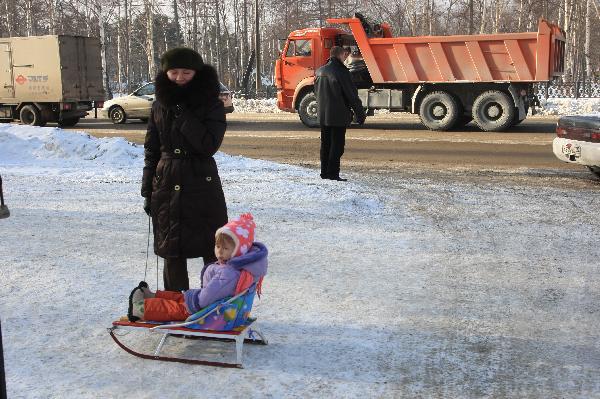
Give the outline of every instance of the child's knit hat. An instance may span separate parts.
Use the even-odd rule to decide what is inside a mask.
[[[216,235],[224,234],[232,238],[235,244],[235,248],[233,254],[234,257],[246,254],[251,247],[254,241],[254,232],[256,225],[251,214],[247,213],[233,219],[216,231]]]

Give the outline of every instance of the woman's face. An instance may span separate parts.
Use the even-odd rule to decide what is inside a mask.
[[[170,80],[178,85],[182,86],[186,84],[192,80],[196,72],[195,70],[189,69],[180,68],[171,69],[167,70],[167,75]]]

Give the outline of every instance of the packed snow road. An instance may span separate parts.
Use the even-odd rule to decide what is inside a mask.
[[[217,159],[231,216],[250,210],[258,222],[257,238],[270,248],[270,266],[263,290],[264,294],[253,310],[270,342],[267,347],[245,346],[245,370],[233,370],[146,361],[125,354],[111,341],[105,329],[117,317],[126,312],[127,295],[143,276],[148,225],[139,194],[143,150],[120,139],[99,139],[61,130],[0,125],[0,170],[12,216],[0,222],[0,303],[9,398],[201,397],[206,398],[398,398],[402,397],[495,398],[600,398],[600,245],[600,200],[599,185],[572,171],[556,180],[546,172],[448,170],[438,176],[405,170],[387,174],[350,172],[350,182],[321,181],[312,169],[218,153]],[[192,340],[174,340],[170,350],[181,357],[198,355]],[[134,347],[149,350],[158,338],[130,334],[121,338]],[[233,355],[230,348],[214,344],[204,356],[214,360]],[[190,266],[191,285],[198,285],[199,259]],[[514,184],[513,179],[540,180],[546,184]],[[156,287],[153,265],[148,280]]]

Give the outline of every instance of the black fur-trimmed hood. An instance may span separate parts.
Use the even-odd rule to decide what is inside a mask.
[[[155,88],[156,100],[165,107],[171,107],[178,104],[186,104],[192,106],[201,106],[213,103],[219,101],[220,85],[219,79],[216,70],[211,65],[204,64],[202,69],[198,70],[192,80],[184,86],[179,86],[175,83],[170,81],[166,73],[161,71],[156,77],[155,82]]]

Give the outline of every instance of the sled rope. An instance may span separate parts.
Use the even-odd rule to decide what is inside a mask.
[[[143,281],[146,281],[147,275],[149,256],[150,239],[151,229],[151,218],[149,215],[148,220],[148,225],[147,244],[146,259],[145,264],[145,268],[144,277]],[[156,261],[156,289],[158,289],[158,275],[159,263],[158,256],[157,254]]]
[[[147,243],[146,260],[145,265],[144,280],[142,281],[146,281],[148,264],[149,254],[150,239],[150,235],[151,223],[150,216],[148,216],[148,228],[147,239]]]

